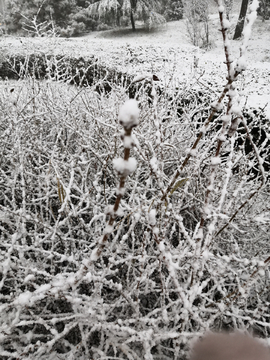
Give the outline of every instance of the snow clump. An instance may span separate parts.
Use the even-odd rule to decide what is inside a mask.
[[[149,213],[148,218],[149,223],[151,226],[155,226],[156,222],[156,209],[151,209]]]
[[[220,157],[216,156],[211,158],[211,162],[212,166],[215,166],[221,164],[221,160]]]
[[[118,158],[113,160],[113,166],[115,170],[116,171],[120,174],[124,176],[127,176],[136,170],[137,162],[135,158],[129,158],[127,161],[121,158]]]
[[[120,109],[119,114],[119,121],[122,126],[126,129],[130,129],[138,125],[139,123],[139,110],[137,101],[133,99],[128,99]]]

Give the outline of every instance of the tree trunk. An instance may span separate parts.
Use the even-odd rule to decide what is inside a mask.
[[[238,39],[241,37],[244,26],[245,19],[247,11],[248,5],[249,0],[242,0],[241,8],[238,20],[235,31],[234,35],[233,40]]]
[[[136,30],[135,25],[135,21],[133,15],[133,10],[131,9],[130,13],[130,17],[132,26],[132,30],[135,31]]]

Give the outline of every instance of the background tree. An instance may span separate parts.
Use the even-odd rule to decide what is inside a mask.
[[[25,32],[32,35],[38,34],[35,29],[42,26],[44,35],[48,34],[49,29],[52,28],[61,36],[69,37],[78,35],[87,31],[100,30],[108,29],[108,26],[127,26],[130,22],[133,30],[136,31],[135,22],[139,19],[145,21],[149,28],[153,27],[168,20],[178,20],[182,18],[183,14],[183,5],[182,0],[153,0],[149,1],[143,0],[62,0],[27,0],[23,1],[17,0],[6,0],[7,6],[6,16],[7,30],[9,33],[20,32]]]
[[[86,9],[89,5],[89,1],[79,0],[27,0],[23,1],[19,0],[7,0],[6,11],[6,23],[8,32],[15,32],[29,29],[30,33],[31,31],[32,21],[35,17],[38,24],[42,23],[53,24],[61,35],[62,30],[64,35],[75,35],[88,29],[92,30],[93,21],[90,17]]]
[[[130,0],[130,18],[132,26],[132,30],[135,31],[135,27],[134,12],[136,12],[137,2],[137,0]]]
[[[183,14],[184,10],[183,1],[181,0],[167,0],[169,1],[163,0],[163,8],[162,15],[163,13],[167,21],[172,21],[179,20],[183,18]]]
[[[186,21],[187,31],[190,39],[193,45],[203,47],[209,47],[210,43],[209,22],[209,0],[190,0],[184,2],[184,10]]]
[[[247,11],[249,0],[242,0],[240,12],[238,20],[235,31],[233,39],[238,39],[241,37],[244,26],[245,19]]]
[[[23,1],[17,0],[8,0],[7,5],[7,20],[6,18],[7,26],[9,31],[15,31],[23,29],[23,27],[28,25],[27,20],[31,21],[34,17],[38,15],[38,20],[40,23],[53,20],[55,24],[62,27],[67,26],[68,18],[72,11],[74,11],[76,7],[76,0],[42,0],[27,0]]]
[[[270,16],[270,0],[261,0],[259,4],[258,13],[261,17],[262,16],[263,21],[268,20],[269,20]]]
[[[104,18],[108,13],[112,17],[118,17],[125,16],[129,17],[132,26],[132,30],[135,31],[136,29],[135,23],[136,19],[141,19],[146,22],[156,21],[154,22],[159,23],[164,22],[164,17],[158,14],[162,11],[162,1],[158,0],[101,0],[89,5],[89,10],[92,15],[100,18]]]
[[[235,1],[232,0],[224,0],[224,4],[226,11],[226,16],[229,21],[231,11],[233,6],[233,2]]]

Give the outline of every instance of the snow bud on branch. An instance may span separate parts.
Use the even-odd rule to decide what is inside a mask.
[[[220,21],[221,27],[220,31],[221,31],[223,39],[226,62],[228,74],[227,78],[230,84],[233,82],[234,70],[232,63],[233,62],[231,54],[230,43],[228,37],[228,31],[230,27],[230,23],[229,20],[224,17],[224,13],[225,9],[221,0],[219,0],[218,3],[218,8]]]
[[[134,142],[131,135],[132,129],[138,125],[139,121],[139,110],[138,105],[136,100],[130,99],[120,108],[119,115],[119,123],[123,126],[124,130],[121,136],[124,146],[124,158],[118,158],[113,160],[113,167],[120,177],[119,185],[116,192],[117,196],[114,205],[110,206],[109,209],[107,207],[107,214],[110,216],[104,231],[103,232],[103,237],[101,238],[97,247],[93,252],[91,256],[91,261],[96,261],[100,257],[109,237],[114,231],[114,223],[117,216],[123,216],[122,208],[120,210],[120,202],[125,192],[125,185],[126,177],[136,170],[137,163],[136,159],[130,157],[130,150]]]
[[[136,170],[137,163],[135,158],[130,158],[130,150],[134,143],[131,134],[132,128],[136,127],[139,123],[139,110],[137,100],[131,99],[126,101],[124,105],[120,108],[119,115],[119,121],[124,129],[124,133],[120,136],[123,141],[124,149],[124,159],[120,158],[114,159],[113,164],[114,168],[120,176],[120,182],[117,193],[117,198],[114,207],[114,212],[118,211],[120,200],[124,193],[124,186],[126,177]]]
[[[135,158],[130,158],[130,150],[133,145],[133,139],[131,133],[133,128],[137,126],[139,122],[139,110],[137,100],[131,99],[126,101],[124,105],[120,108],[119,115],[119,122],[124,127],[124,131],[121,137],[124,147],[124,159],[118,158],[113,160],[113,165],[115,170],[120,176],[120,182],[118,190],[118,194],[117,199],[122,197],[124,193],[124,188],[125,178],[129,175],[136,170],[137,163]],[[114,211],[117,211],[118,207],[117,205],[118,201],[116,200]]]
[[[136,170],[137,163],[136,159],[132,158],[130,158],[127,160],[125,160],[121,158],[118,158],[113,160],[113,166],[116,171],[121,175],[126,177]]]
[[[135,159],[130,157],[130,150],[134,142],[131,134],[132,128],[136,127],[139,123],[139,110],[137,101],[133,99],[129,99],[131,100],[126,101],[124,105],[120,108],[119,115],[119,123],[123,126],[124,130],[123,134],[120,136],[123,142],[124,148],[124,159],[120,158],[114,159],[113,164],[114,168],[122,177],[126,177],[136,170],[137,163]],[[121,188],[121,180],[119,185]]]
[[[137,101],[133,99],[128,99],[125,103],[120,109],[119,116],[119,121],[126,131],[135,127],[139,124],[139,110]]]

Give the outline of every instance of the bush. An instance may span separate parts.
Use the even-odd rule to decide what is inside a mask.
[[[261,17],[262,15],[263,20],[269,20],[270,18],[270,0],[261,0],[259,4],[258,13]]]
[[[130,19],[126,16],[121,16],[120,19],[120,26],[124,27],[128,27],[130,22]]]
[[[167,21],[174,21],[179,20],[183,18],[184,7],[182,1],[183,0],[172,0],[168,2],[167,2],[164,13],[164,15]]]
[[[85,29],[88,30],[95,31],[98,23],[98,22],[90,16],[87,9],[80,9],[79,11],[74,14],[73,14],[69,17],[71,18],[73,22],[82,23],[85,25]]]
[[[82,34],[86,31],[86,27],[85,23],[81,22],[77,22],[73,21],[70,26],[71,27],[73,32],[73,36],[76,36]]]
[[[150,16],[145,20],[145,24],[146,26],[149,30],[157,28],[166,24],[166,20],[165,17],[155,12],[151,12]]]
[[[103,23],[99,23],[97,26],[96,30],[99,31],[104,31],[112,29],[111,26],[110,26],[107,24]]]

